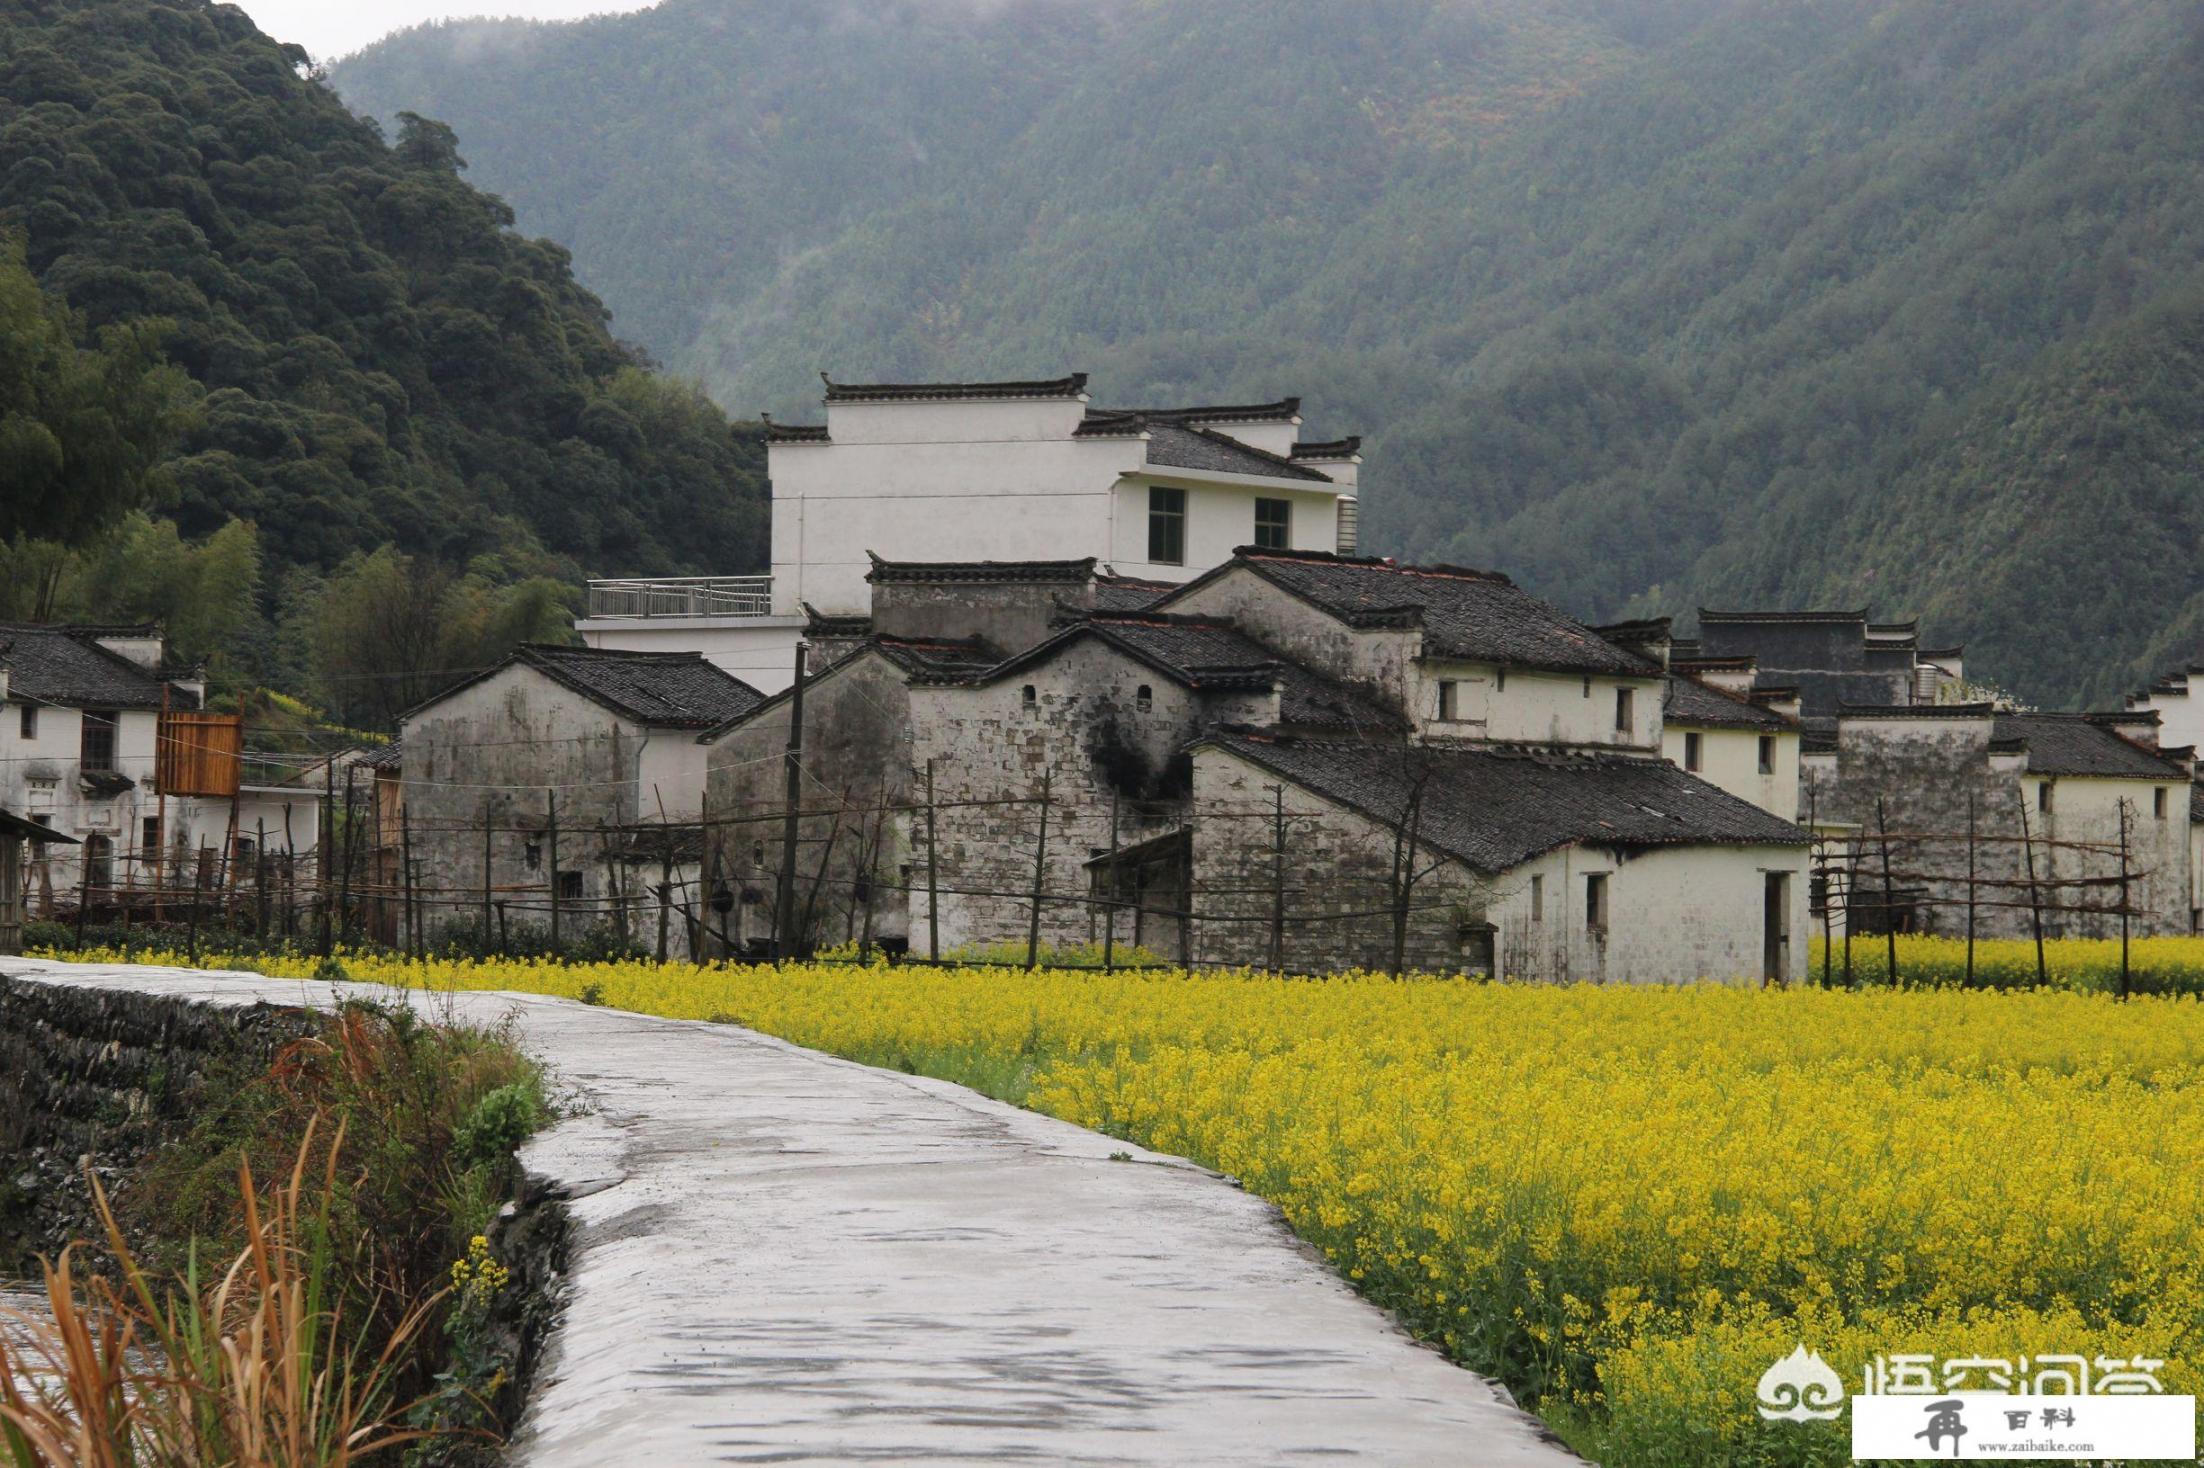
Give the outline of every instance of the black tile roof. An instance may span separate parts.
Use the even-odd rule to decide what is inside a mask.
[[[1552,850],[1575,844],[1628,848],[1698,845],[1806,845],[1808,832],[1663,761],[1427,747],[1388,742],[1295,739],[1242,731],[1219,731],[1196,744],[1213,744],[1327,798],[1388,824],[1404,822],[1419,777],[1424,785],[1417,821],[1419,840],[1482,873],[1496,874]]]
[[[1745,624],[1823,625],[1857,623],[1866,626],[1868,614],[1865,608],[1856,611],[1834,610],[1770,611],[1718,610],[1702,607],[1697,610],[1701,624],[1710,621]]]
[[[1329,476],[1285,456],[1271,453],[1206,427],[1149,422],[1146,462],[1152,466],[1222,473],[1231,473],[1331,483]]]
[[[764,429],[765,441],[770,444],[822,444],[831,442],[826,425],[801,425],[776,423],[769,414],[761,413],[759,417]]]
[[[934,684],[963,682],[990,669],[1000,661],[1002,652],[979,638],[959,639],[901,638],[870,634],[824,666],[809,672],[804,682],[808,690],[858,665],[865,657],[878,655],[904,674],[908,684]],[[794,692],[792,687],[761,698],[739,712],[714,724],[698,736],[698,743],[710,744],[767,710],[790,702]]]
[[[25,839],[35,844],[80,844],[77,839],[0,808],[0,838]]]
[[[619,715],[662,727],[708,729],[728,721],[755,706],[764,697],[757,690],[714,665],[695,652],[654,653],[544,644],[524,644],[495,666],[461,680],[400,715],[402,720],[514,665],[527,666]]]
[[[1087,423],[1098,423],[1129,418],[1158,422],[1187,424],[1230,422],[1290,422],[1299,416],[1301,400],[1298,396],[1291,396],[1267,403],[1228,405],[1197,405],[1168,408],[1093,408],[1087,413]]]
[[[151,670],[98,644],[97,636],[157,636],[157,629],[145,626],[76,626],[0,623],[0,659],[9,667],[11,699],[75,708],[153,710],[162,708],[164,681]],[[170,687],[168,706],[179,709],[198,708],[198,699],[186,690]]]
[[[397,771],[402,769],[403,757],[402,740],[394,738],[383,744],[370,749],[355,761],[355,766],[362,769]]]
[[[1336,440],[1295,442],[1290,448],[1290,457],[1297,459],[1340,460],[1351,458],[1359,453],[1362,440],[1359,435],[1350,435]]]
[[[1354,626],[1423,626],[1425,655],[1489,662],[1530,669],[1652,678],[1661,675],[1658,665],[1605,641],[1590,629],[1522,590],[1504,575],[1446,566],[1399,566],[1386,561],[1303,552],[1265,551],[1242,547],[1233,560],[1188,584],[1195,587],[1242,566]]]
[[[993,683],[1048,658],[1082,638],[1094,636],[1189,688],[1202,691],[1262,691],[1277,685],[1280,692],[1280,722],[1297,727],[1357,730],[1399,731],[1406,726],[1396,713],[1345,684],[1294,663],[1222,620],[1137,613],[1097,613],[1070,625],[1046,641],[989,669],[978,681]]]
[[[985,561],[955,562],[896,562],[870,552],[871,566],[866,579],[871,584],[976,583],[1034,582],[1039,583],[1083,583],[1094,576],[1097,560],[1092,556],[1071,560]]]
[[[2032,774],[2123,777],[2162,780],[2187,777],[2185,771],[2161,753],[2127,738],[2087,714],[1996,714],[1993,725],[1993,739],[2022,741],[2027,749],[2028,771]]]
[[[868,644],[905,672],[940,677],[962,677],[981,673],[1000,660],[1000,652],[981,639],[923,639],[880,636],[871,639]]]
[[[848,402],[1036,399],[1075,398],[1084,391],[1088,375],[1075,372],[1062,378],[1043,380],[960,383],[905,383],[837,384],[824,372],[820,373],[827,403]]]
[[[1094,585],[1093,606],[1095,611],[1118,612],[1143,610],[1176,589],[1177,583],[1146,580],[1139,578],[1106,575],[1097,577]]]
[[[606,707],[642,722],[673,727],[709,728],[739,715],[763,700],[758,690],[704,659],[700,653],[651,653],[530,644],[517,650],[515,657]]]
[[[1676,726],[1746,728],[1772,732],[1796,731],[1798,723],[1770,709],[1688,676],[1672,672],[1666,680],[1664,692],[1664,723]]]
[[[837,640],[851,640],[870,636],[873,629],[872,617],[864,614],[829,614],[820,612],[807,601],[802,604],[806,617],[806,638]]]

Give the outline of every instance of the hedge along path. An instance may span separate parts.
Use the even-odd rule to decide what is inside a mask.
[[[1270,1464],[1299,1458],[1392,1464],[1562,1465],[1580,1461],[1492,1384],[1416,1344],[1291,1236],[1274,1208],[1193,1164],[989,1100],[954,1084],[844,1062],[730,1025],[659,1019],[523,993],[428,993],[183,969],[2,960],[0,973],[57,984],[120,988],[234,1005],[262,1001],[328,1006],[349,994],[485,1023],[513,1013],[521,1040],[587,1108],[530,1142],[521,1157],[529,1172],[565,1194],[576,1225],[569,1301],[515,1441],[515,1461],[527,1465],[840,1461]]]

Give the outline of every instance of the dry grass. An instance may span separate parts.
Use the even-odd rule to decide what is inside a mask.
[[[114,1265],[114,1277],[80,1272],[74,1247],[43,1267],[49,1317],[18,1320],[27,1345],[0,1334],[0,1466],[22,1468],[339,1468],[427,1436],[403,1425],[406,1405],[394,1400],[404,1361],[433,1317],[439,1297],[407,1302],[374,1356],[366,1356],[344,1311],[332,1246],[332,1204],[340,1192],[336,1161],[344,1150],[341,1124],[314,1172],[316,1122],[309,1124],[286,1181],[260,1195],[248,1160],[240,1164],[236,1185],[244,1216],[244,1246],[218,1277],[203,1279],[195,1261],[174,1281],[156,1282],[126,1243],[103,1190],[96,1195]]]

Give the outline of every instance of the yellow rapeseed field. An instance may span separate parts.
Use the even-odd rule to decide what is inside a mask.
[[[1235,973],[1150,975],[805,966],[786,969],[349,958],[355,979],[560,994],[667,1016],[732,1021],[876,1064],[942,1075],[1239,1176],[1370,1295],[1464,1364],[1498,1376],[1609,1465],[1848,1463],[1842,1424],[1765,1423],[1753,1408],[1759,1374],[1803,1340],[1856,1386],[1870,1356],[1908,1351],[2007,1358],[2045,1353],[2163,1358],[2168,1390],[2195,1391],[2204,1324],[2204,1005],[2191,998],[1962,990],[1534,987],[1356,976],[1309,982]],[[303,977],[315,961],[249,959],[242,965]]]

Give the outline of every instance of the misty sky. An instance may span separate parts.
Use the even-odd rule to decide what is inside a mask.
[[[587,15],[646,8],[653,0],[478,0],[444,4],[444,0],[236,0],[261,29],[277,39],[301,44],[318,60],[329,60],[351,53],[396,30],[427,20],[488,14],[525,16],[546,19],[570,19]]]

